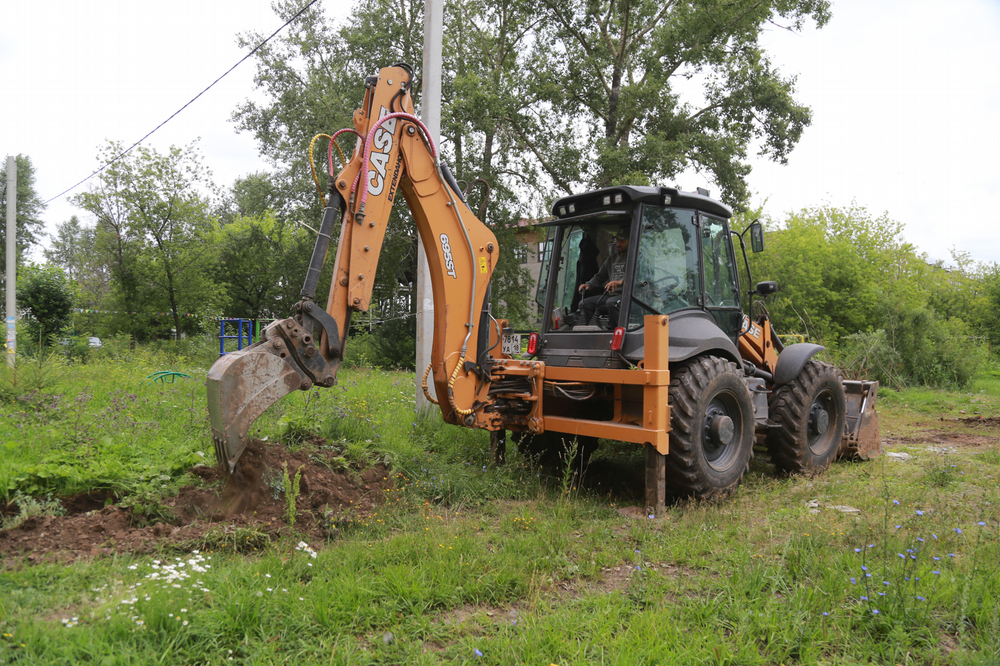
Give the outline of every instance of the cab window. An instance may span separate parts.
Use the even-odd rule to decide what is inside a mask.
[[[628,323],[629,330],[634,330],[642,326],[644,316],[648,314],[667,314],[681,309],[698,306],[701,285],[699,281],[697,231],[694,212],[665,208],[645,207],[643,213],[642,228]]]

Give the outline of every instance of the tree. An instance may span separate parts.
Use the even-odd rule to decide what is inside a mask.
[[[227,312],[230,316],[249,318],[283,318],[291,315],[293,305],[298,301],[314,243],[313,235],[295,224],[276,219],[273,213],[267,212],[260,215],[238,217],[213,233],[211,242],[218,249],[218,283],[224,285],[229,304]],[[330,269],[322,274],[328,290]]]
[[[523,114],[510,118],[514,131],[523,137],[525,147],[535,153],[543,172],[561,189],[569,193],[576,182],[598,187],[627,183],[640,184],[668,181],[688,166],[707,171],[721,189],[724,201],[739,208],[747,198],[747,152],[754,143],[762,146],[761,153],[783,163],[810,121],[810,110],[793,98],[794,77],[785,78],[773,67],[758,39],[768,24],[799,32],[809,20],[822,27],[830,17],[828,0],[761,0],[754,2],[711,0],[684,2],[653,0],[542,0],[543,17],[529,62],[536,109],[550,119],[543,122]]]
[[[95,235],[93,227],[83,226],[77,216],[73,215],[68,221],[58,225],[55,234],[50,235],[51,247],[43,251],[46,260],[59,266],[63,269],[70,280],[76,281],[82,277],[93,253]]]
[[[47,346],[53,337],[59,333],[69,322],[74,302],[74,290],[71,282],[60,268],[52,265],[42,265],[30,264],[19,270],[17,278],[17,300],[20,308],[24,310],[29,335],[32,341],[40,341],[43,346]]]
[[[986,270],[973,267],[961,253],[955,255],[957,266],[947,268],[940,264],[932,264],[902,237],[903,225],[884,216],[873,217],[862,207],[855,205],[846,208],[816,207],[795,213],[767,235],[767,251],[752,258],[752,268],[756,279],[777,279],[780,291],[767,304],[778,333],[801,333],[833,350],[850,375],[878,380],[894,388],[910,384],[965,386],[976,375],[984,355],[981,345],[970,339],[970,322],[988,327],[987,287],[980,276]]]
[[[15,157],[16,172],[16,254],[19,264],[29,249],[37,243],[37,236],[43,225],[40,216],[46,206],[35,190],[35,170],[30,157],[20,154]],[[7,188],[7,163],[4,159],[0,165],[0,214],[6,220]],[[0,225],[0,247],[6,248],[6,223]],[[6,275],[6,252],[0,252],[0,269]]]
[[[779,332],[804,334],[825,344],[836,345],[841,336],[880,328],[880,295],[891,292],[898,301],[910,305],[920,304],[927,298],[920,279],[926,272],[926,263],[902,237],[903,226],[884,215],[875,219],[862,207],[854,205],[846,208],[823,206],[805,209],[788,217],[780,226],[771,224],[767,238],[767,251],[752,257],[753,275],[758,280],[777,280],[780,290],[768,306]]]
[[[184,148],[171,147],[166,155],[142,146],[112,162],[99,176],[98,184],[88,192],[74,197],[74,203],[92,214],[96,220],[95,248],[109,268],[115,304],[122,326],[139,337],[168,334],[166,322],[154,313],[165,310],[176,332],[191,332],[199,326],[195,318],[182,318],[184,314],[217,311],[223,296],[214,281],[216,261],[213,246],[206,241],[216,224],[210,214],[210,200],[198,188],[213,190],[209,172],[202,166],[200,157],[192,144]],[[109,142],[99,159],[103,164],[122,154],[122,143]]]
[[[357,5],[345,25],[338,30],[318,12],[310,11],[292,26],[292,30],[258,53],[256,83],[266,102],[246,101],[233,114],[240,128],[254,132],[264,154],[272,158],[278,171],[275,177],[289,199],[299,200],[282,207],[281,215],[308,214],[312,225],[320,213],[306,158],[312,136],[351,126],[351,115],[363,96],[363,78],[396,61],[421,62],[423,2],[410,0],[399,3],[375,0]],[[481,10],[492,6],[479,2],[467,2],[447,12],[446,51],[469,63],[462,68],[471,74],[453,85],[448,79],[442,125],[443,149],[459,180],[487,179],[494,190],[487,216],[503,245],[506,230],[524,217],[524,206],[498,176],[514,174],[521,151],[484,113],[484,107],[465,99],[468,90],[491,91],[494,78],[512,81],[518,78],[516,66],[517,41],[501,41],[489,52],[475,50],[489,41],[488,35],[472,34],[467,42],[450,36],[467,19],[493,33],[492,21],[501,13],[484,14]],[[415,311],[412,295],[416,257],[415,227],[402,205],[396,207],[386,234],[373,293],[380,317],[392,318],[404,315],[403,308]],[[494,300],[509,304],[515,319],[528,319],[527,277],[511,252],[501,252],[493,282]],[[495,56],[501,59],[486,81],[478,81],[474,75]],[[287,19],[297,8],[292,2],[276,3],[278,13]],[[465,100],[460,119],[452,120],[449,108],[460,99]],[[245,45],[258,41],[259,34],[244,36]],[[508,15],[505,24],[511,34],[517,34]],[[419,79],[412,89],[419,102]],[[505,114],[492,111],[493,118]]]
[[[236,179],[228,192],[224,194],[216,209],[216,214],[222,227],[241,217],[259,217],[269,214],[274,214],[282,216],[287,197],[274,175],[266,172],[256,172]]]

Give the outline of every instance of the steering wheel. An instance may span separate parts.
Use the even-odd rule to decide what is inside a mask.
[[[672,274],[667,274],[662,277],[653,280],[652,284],[659,294],[660,300],[665,303],[678,298],[676,291],[681,282],[680,278]]]
[[[666,274],[666,275],[653,281],[653,285],[662,290],[674,290],[681,282],[680,278],[672,274]]]

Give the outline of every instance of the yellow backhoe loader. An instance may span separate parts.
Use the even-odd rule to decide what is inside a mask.
[[[434,300],[433,358],[423,377],[432,381],[445,422],[490,431],[492,455],[502,461],[508,430],[525,448],[545,454],[572,442],[586,455],[601,437],[644,446],[646,505],[658,508],[670,497],[712,498],[730,493],[745,474],[758,437],[766,443],[776,467],[786,472],[813,474],[823,471],[838,454],[868,459],[881,451],[876,412],[877,382],[844,381],[836,368],[812,358],[823,347],[802,343],[782,348],[760,299],[778,289],[774,282],[761,282],[743,294],[738,277],[737,245],[749,275],[744,237],[749,234],[753,251],[763,250],[763,232],[758,222],[739,233],[730,230],[731,209],[706,195],[664,187],[614,187],[557,199],[547,222],[546,259],[536,297],[544,316],[540,330],[530,335],[523,355],[520,337],[490,312],[490,281],[501,250],[492,231],[475,216],[414,111],[410,93],[413,71],[399,63],[367,79],[364,100],[352,119],[358,143],[345,168],[331,180],[330,206],[326,207],[300,300],[291,317],[268,325],[257,344],[219,358],[208,374],[208,401],[217,458],[230,471],[234,470],[251,424],[271,405],[293,391],[333,386],[343,357],[352,313],[367,311],[391,207],[401,193],[419,231],[428,260]],[[318,278],[339,221],[333,280],[325,308],[315,301]]]

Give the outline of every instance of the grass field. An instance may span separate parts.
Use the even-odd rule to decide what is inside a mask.
[[[159,555],[118,554],[56,563],[28,563],[27,554],[7,556],[0,571],[0,663],[189,664],[664,664],[993,664],[1000,662],[1000,426],[1000,377],[987,373],[969,391],[885,391],[880,398],[882,433],[891,454],[867,463],[839,463],[816,479],[777,478],[760,450],[740,490],[724,502],[676,505],[653,518],[640,511],[642,452],[624,444],[602,446],[584,478],[545,475],[512,452],[504,469],[487,466],[487,435],[445,425],[413,413],[413,374],[343,370],[337,388],[290,396],[258,421],[254,435],[300,450],[336,441],[349,460],[389,463],[399,483],[393,501],[340,521],[324,540],[305,542],[291,525],[282,539],[269,540],[250,529],[199,543],[164,543]],[[7,505],[4,525],[14,531],[20,513],[57,514],[60,498],[101,489],[111,502],[138,505],[197,481],[186,470],[212,456],[205,410],[205,362],[144,350],[66,367],[54,361],[22,368],[17,387],[9,375],[0,377],[0,506]],[[191,376],[149,386],[147,375],[168,368]],[[259,549],[236,548],[244,538]]]

